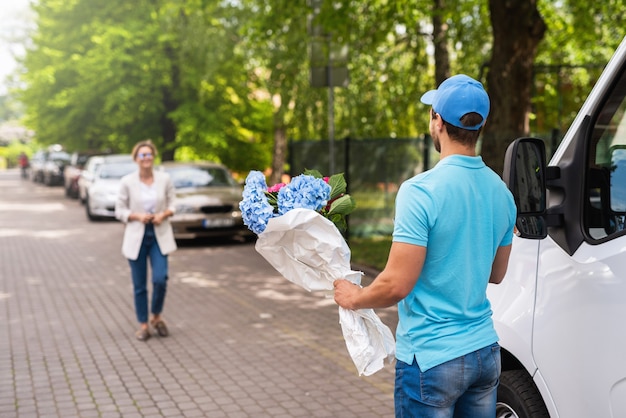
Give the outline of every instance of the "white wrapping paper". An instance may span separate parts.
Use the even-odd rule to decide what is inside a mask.
[[[350,264],[350,249],[339,231],[332,222],[315,211],[307,209],[294,209],[281,216],[269,220],[266,230],[258,235],[255,248],[270,264],[288,280],[309,291],[332,290],[334,280],[344,278],[360,285],[362,273],[351,269]],[[360,375],[370,375],[383,368],[385,359],[391,362],[395,354],[395,341],[391,330],[383,323],[372,309],[366,309],[354,311],[339,307],[340,323],[348,351]]]

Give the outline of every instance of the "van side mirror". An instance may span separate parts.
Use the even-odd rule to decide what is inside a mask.
[[[506,150],[503,174],[503,180],[513,195],[517,209],[516,227],[518,236],[531,239],[542,239],[547,236],[548,230],[546,220],[546,176],[545,145],[542,140],[535,138],[519,138],[512,142]]]

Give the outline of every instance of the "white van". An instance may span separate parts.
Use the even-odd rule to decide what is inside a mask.
[[[608,64],[547,167],[544,144],[538,139],[524,138],[514,141],[507,151],[503,177],[514,194],[518,208],[517,230],[507,274],[501,285],[489,285],[488,293],[502,349],[502,372],[498,398],[498,417],[626,418],[626,192],[626,37]]]

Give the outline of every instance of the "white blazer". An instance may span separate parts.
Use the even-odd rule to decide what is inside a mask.
[[[131,260],[137,260],[145,231],[145,224],[139,221],[129,221],[128,219],[131,213],[141,213],[145,212],[141,196],[141,183],[138,170],[123,177],[121,181],[115,208],[115,217],[126,224],[122,246],[122,255]],[[168,209],[175,213],[175,190],[169,175],[165,172],[153,170],[153,179],[157,192],[156,213],[162,212]],[[156,239],[162,254],[166,255],[177,249],[171,224],[168,217],[159,225],[154,225]]]

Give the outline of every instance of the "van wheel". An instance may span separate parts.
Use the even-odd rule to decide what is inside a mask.
[[[550,418],[544,403],[534,383],[528,374],[523,370],[514,370],[502,372],[498,389],[497,397],[496,418],[539,418],[543,417]]]

